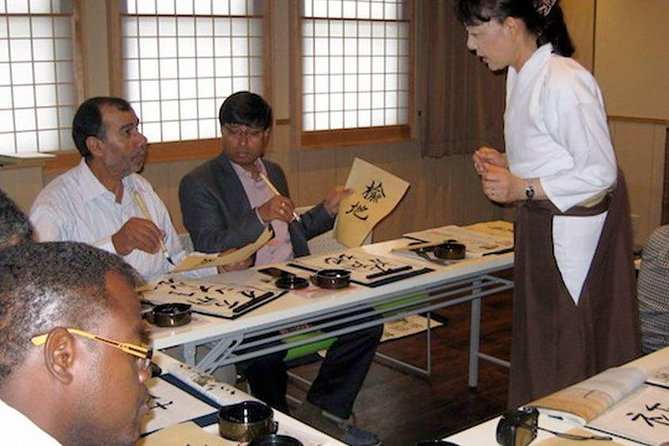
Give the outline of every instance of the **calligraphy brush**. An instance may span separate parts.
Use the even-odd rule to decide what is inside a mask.
[[[133,191],[133,198],[137,206],[140,210],[146,220],[152,221],[150,214],[146,205],[141,195],[137,191]],[[171,258],[168,251],[163,239],[160,239],[161,250],[163,254],[166,259],[171,265],[175,266],[175,264]]]
[[[265,174],[261,172],[257,173],[261,179],[265,182],[268,187],[274,194],[278,196],[281,195],[279,192],[269,180]],[[293,214],[294,218],[299,222],[301,222],[301,219],[299,215],[293,210],[292,214]]]

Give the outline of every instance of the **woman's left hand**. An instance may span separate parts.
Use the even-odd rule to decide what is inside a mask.
[[[512,174],[507,168],[491,165],[489,164],[487,170],[482,176],[482,187],[485,194],[490,200],[500,203],[509,203],[523,199],[525,184],[522,179]]]

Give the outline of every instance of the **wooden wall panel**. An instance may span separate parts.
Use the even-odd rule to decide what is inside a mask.
[[[638,122],[626,120],[611,120],[612,137],[618,161],[626,176],[629,191],[633,225],[635,230],[635,243],[642,245],[653,230],[660,224],[661,216],[665,153],[666,125],[660,123],[646,122]]]
[[[595,12],[596,0],[563,0],[561,4],[564,12],[570,35],[576,49],[573,57],[586,68],[592,72],[594,63],[594,54]]]
[[[669,2],[665,0],[601,0],[597,2],[596,21],[596,29],[595,72],[607,102],[609,115],[669,120],[669,60],[667,49],[667,30],[669,26]]]
[[[9,197],[13,199],[24,212],[29,213],[32,203],[42,187],[43,182],[42,175],[42,166],[32,166],[34,167],[12,168],[7,167],[0,169],[0,187]]]

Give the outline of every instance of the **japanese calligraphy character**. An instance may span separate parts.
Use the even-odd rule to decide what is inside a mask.
[[[368,207],[366,205],[362,204],[361,205],[359,201],[352,205],[351,204],[351,208],[347,211],[346,210],[346,214],[353,214],[353,216],[359,219],[364,221],[368,219],[368,215],[364,215],[368,211]]]
[[[366,186],[366,188],[362,195],[368,201],[376,203],[382,198],[385,198],[386,196],[383,189],[383,185],[381,181],[379,181],[378,186],[375,181],[376,180],[372,180],[371,184]]]
[[[149,410],[152,410],[160,408],[160,409],[167,410],[167,406],[173,405],[175,403],[173,401],[169,401],[164,403],[159,402],[160,398],[161,397],[150,394],[149,393],[149,397],[151,401],[148,405]]]
[[[669,427],[669,417],[666,415],[648,416],[642,413],[635,413],[631,412],[626,414],[632,420],[630,421],[635,421],[640,420],[646,423],[649,427],[654,428],[656,424],[664,425]]]

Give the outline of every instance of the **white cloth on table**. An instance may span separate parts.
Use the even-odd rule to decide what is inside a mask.
[[[563,212],[611,188],[617,181],[617,164],[609,134],[602,95],[596,82],[590,73],[572,59],[553,54],[552,44],[545,44],[528,59],[519,72],[509,66],[507,80],[507,106],[505,114],[505,128],[506,150],[510,171],[520,178],[538,178],[549,200]],[[606,217],[605,213],[592,217],[556,216],[553,221],[554,253],[558,267],[573,300],[577,303],[586,276]]]
[[[41,429],[23,414],[7,404],[0,399],[0,427],[3,433],[3,443],[28,445],[33,446],[58,446],[61,444]]]
[[[124,191],[121,203],[117,203],[114,194],[102,185],[82,158],[78,165],[51,181],[40,193],[33,204],[30,215],[30,219],[40,241],[73,241],[84,242],[116,254],[111,238],[131,217],[145,218],[133,199],[133,192],[138,192],[143,199],[154,223],[165,233],[165,245],[173,261],[177,263],[185,254],[166,207],[147,180],[137,174],[131,174],[122,180]],[[154,280],[169,271],[172,267],[161,252],[152,254],[136,249],[123,258],[132,266],[148,281]],[[185,273],[193,277],[200,277],[217,273],[214,268]]]

